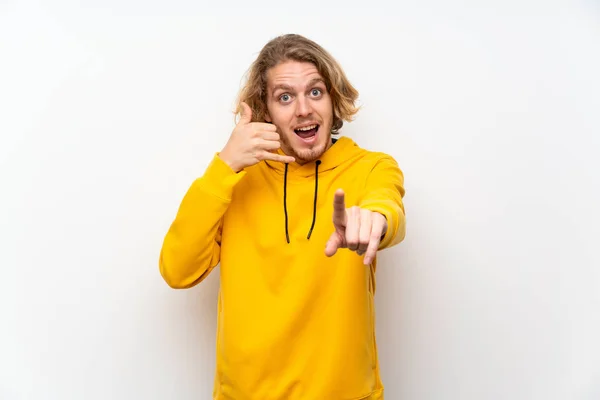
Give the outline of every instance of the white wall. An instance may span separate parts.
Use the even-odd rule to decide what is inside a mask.
[[[190,182],[202,173],[212,154],[223,146],[234,124],[230,111],[244,71],[266,41],[280,33],[299,32],[321,43],[340,60],[360,92],[363,111],[342,131],[369,149],[386,151],[397,158],[406,175],[408,234],[405,243],[381,254],[377,299],[377,333],[388,400],[591,400],[600,399],[600,333],[599,180],[600,6],[594,1],[410,2],[388,8],[371,1],[361,7],[336,4],[224,2],[212,9],[193,1],[165,4],[113,1],[1,2],[0,7],[0,247],[0,399],[211,399],[218,273],[190,291],[172,291],[159,277],[157,261],[162,239]]]

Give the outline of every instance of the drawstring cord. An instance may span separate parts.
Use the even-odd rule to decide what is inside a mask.
[[[285,166],[284,181],[284,205],[285,221],[285,225],[286,239],[288,244],[290,243],[288,227],[288,217],[286,200],[287,196],[287,181],[288,165],[286,162]]]
[[[315,170],[315,187],[313,205],[313,218],[311,226],[306,239],[310,239],[313,230],[316,222],[317,205],[318,189],[318,168],[322,161],[317,160]],[[285,226],[286,240],[289,245],[290,242],[288,224],[287,199],[287,183],[288,165],[286,162],[285,166],[284,179],[284,206],[285,222]]]
[[[315,223],[316,219],[317,198],[318,190],[318,168],[321,162],[322,161],[318,160],[316,161],[315,180],[314,202],[313,207],[313,220],[311,226],[311,227],[307,236],[307,239],[310,239]]]

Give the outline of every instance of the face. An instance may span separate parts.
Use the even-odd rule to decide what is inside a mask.
[[[288,155],[295,157],[297,163],[302,164],[316,160],[331,146],[331,131],[333,119],[333,112],[332,101],[322,77],[315,66],[311,63],[292,61],[286,61],[270,69],[267,73],[267,113],[265,120],[277,126],[281,141],[282,150]]]

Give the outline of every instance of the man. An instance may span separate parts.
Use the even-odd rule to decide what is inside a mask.
[[[204,174],[192,183],[164,240],[159,262],[161,275],[172,288],[189,288],[199,283],[220,263],[220,288],[218,304],[217,359],[213,397],[217,400],[382,400],[383,396],[376,345],[374,307],[376,252],[402,242],[405,232],[403,175],[394,159],[383,153],[364,150],[347,137],[332,139],[357,111],[354,103],[358,95],[335,60],[317,44],[299,35],[283,35],[272,40],[263,49],[250,69],[247,83],[240,93],[238,111],[241,117],[224,148],[215,155]]]

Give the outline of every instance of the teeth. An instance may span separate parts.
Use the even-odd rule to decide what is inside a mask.
[[[313,125],[305,127],[301,128],[299,128],[296,130],[303,131],[307,131],[313,129],[317,127],[317,125]]]

